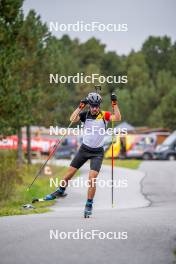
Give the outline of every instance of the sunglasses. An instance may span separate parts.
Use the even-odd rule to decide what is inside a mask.
[[[90,108],[93,108],[91,109],[95,108],[99,108],[101,106],[97,105],[90,105]]]

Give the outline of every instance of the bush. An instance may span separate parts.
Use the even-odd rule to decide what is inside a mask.
[[[17,155],[16,151],[10,150],[1,150],[0,153],[0,200],[4,200],[11,197],[14,191],[16,182],[20,180],[19,173],[17,166],[16,159],[17,161]]]

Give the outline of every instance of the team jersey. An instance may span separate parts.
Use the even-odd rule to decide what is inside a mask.
[[[106,111],[101,111],[96,115],[92,115],[90,111],[84,111],[79,114],[81,122],[85,123],[84,124],[83,143],[85,145],[92,148],[98,148],[103,147],[104,143],[104,139],[106,127],[109,121],[110,121],[111,113]]]

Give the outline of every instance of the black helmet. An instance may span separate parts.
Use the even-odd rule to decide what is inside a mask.
[[[87,98],[89,105],[95,106],[99,106],[102,101],[102,100],[101,96],[97,93],[95,92],[91,92],[93,93],[89,93],[87,97]]]

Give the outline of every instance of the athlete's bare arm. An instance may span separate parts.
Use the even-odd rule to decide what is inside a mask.
[[[110,119],[114,121],[121,121],[121,114],[117,103],[115,106],[114,104],[114,115],[112,115]]]
[[[71,114],[70,119],[70,121],[76,123],[74,122],[79,122],[80,118],[79,116],[80,110],[79,106],[78,108],[75,109],[77,110],[73,110],[75,111]]]
[[[115,114],[111,115],[111,121],[121,121],[121,114],[118,106],[117,97],[115,93],[112,93],[111,96],[111,100],[114,111],[114,113]]]
[[[86,106],[88,102],[86,98],[82,100],[81,100],[78,108],[76,108],[76,110],[72,113],[70,117],[70,121],[76,123],[74,122],[79,122],[80,121],[80,117],[79,114]]]

